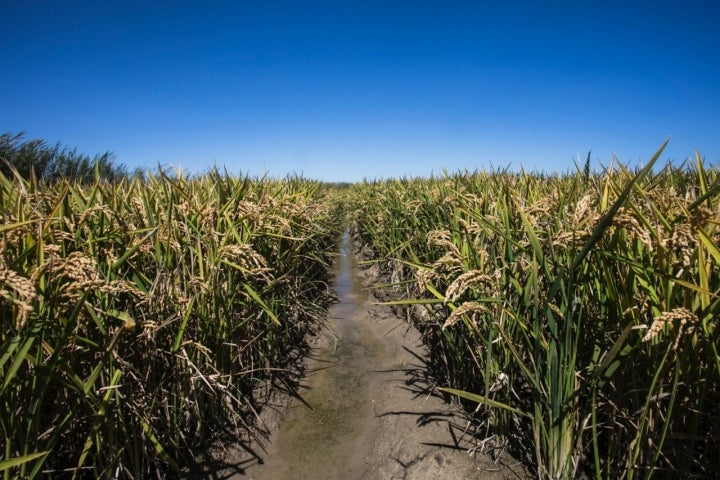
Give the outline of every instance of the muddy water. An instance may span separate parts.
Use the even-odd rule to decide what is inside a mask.
[[[339,301],[329,309],[329,319],[336,338],[325,342],[315,353],[309,365],[309,372],[299,393],[302,399],[294,399],[287,417],[278,431],[273,434],[263,465],[259,465],[250,472],[250,477],[256,480],[309,479],[345,479],[362,478],[365,463],[371,449],[373,429],[377,421],[373,411],[374,400],[370,377],[377,374],[375,369],[382,363],[387,350],[382,341],[366,323],[367,316],[364,307],[366,296],[354,272],[354,262],[350,249],[349,235],[345,234],[341,242],[340,253],[336,262],[333,286]]]

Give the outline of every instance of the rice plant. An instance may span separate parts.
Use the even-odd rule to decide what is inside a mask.
[[[213,171],[196,179],[161,171],[154,175],[111,183],[99,179],[86,185],[63,180],[51,184],[0,175],[0,374],[0,426],[3,430],[0,469],[6,478],[144,478],[178,472],[193,462],[193,452],[218,436],[252,424],[258,404],[278,373],[287,367],[290,350],[301,345],[306,334],[319,326],[327,299],[327,272],[342,220],[324,185],[298,178],[279,180],[241,178]]]
[[[685,475],[710,478],[718,469],[718,452],[713,439],[718,433],[716,418],[720,404],[720,364],[717,350],[720,279],[720,186],[716,169],[707,170],[698,154],[692,164],[656,169],[664,144],[643,169],[632,171],[616,162],[599,174],[586,172],[546,175],[503,171],[463,173],[436,178],[366,183],[355,187],[355,232],[384,263],[404,295],[390,303],[410,306],[447,392],[471,402],[484,437],[499,439],[535,469],[538,478],[643,478]]]
[[[0,424],[3,438],[0,469],[5,478],[136,478],[175,475],[194,461],[193,452],[225,432],[251,431],[258,406],[307,334],[317,328],[328,299],[327,268],[349,210],[353,232],[384,269],[393,287],[390,303],[404,306],[427,342],[433,372],[448,395],[467,403],[485,447],[509,448],[543,479],[593,478],[710,477],[720,469],[716,419],[720,411],[720,361],[717,324],[720,311],[720,186],[717,169],[707,168],[700,156],[680,167],[656,165],[664,144],[643,169],[630,169],[615,162],[602,171],[548,175],[509,171],[465,172],[428,179],[399,179],[336,187],[298,178],[279,180],[242,178],[214,171],[196,179],[164,170],[143,178],[48,183],[32,176],[0,175]]]

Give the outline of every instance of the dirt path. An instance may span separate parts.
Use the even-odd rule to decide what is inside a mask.
[[[513,468],[494,462],[485,455],[468,453],[474,446],[464,431],[467,422],[442,399],[430,394],[431,390],[424,381],[423,348],[418,334],[386,306],[376,305],[364,288],[362,274],[356,267],[345,236],[333,284],[340,300],[330,308],[329,315],[335,329],[334,336],[319,337],[308,366],[308,373],[279,428],[272,434],[264,452],[256,450],[254,458],[238,458],[238,467],[232,471],[216,472],[212,478],[265,480],[406,479],[412,480],[447,479],[497,479],[520,478],[520,466]]]

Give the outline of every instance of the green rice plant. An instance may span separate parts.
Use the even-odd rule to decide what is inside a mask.
[[[390,268],[397,287],[392,303],[414,309],[416,321],[429,347],[430,363],[438,365],[439,380],[450,386],[445,391],[477,404],[475,411],[487,437],[503,438],[543,478],[572,478],[583,475],[601,478],[689,475],[711,476],[718,466],[713,446],[720,385],[717,350],[719,209],[717,171],[705,169],[698,155],[693,168],[653,168],[665,145],[644,168],[633,172],[617,164],[600,175],[581,172],[566,175],[514,174],[507,171],[467,173],[425,180],[395,181],[356,186],[355,231]]]
[[[671,475],[680,470],[693,475],[712,475],[714,454],[710,439],[715,433],[713,416],[718,407],[717,331],[718,305],[718,267],[717,244],[717,181],[713,188],[698,155],[696,171],[683,177],[685,183],[690,176],[697,180],[686,187],[684,199],[676,189],[678,172],[662,172],[648,188],[634,192],[643,200],[632,206],[633,213],[622,220],[628,226],[618,230],[608,239],[634,248],[603,250],[605,256],[614,250],[612,260],[625,282],[612,296],[625,304],[626,317],[632,320],[626,328],[642,328],[643,335],[621,336],[615,349],[620,356],[632,353],[633,362],[604,360],[613,378],[598,379],[593,392],[603,404],[627,406],[621,411],[612,411],[612,418],[623,428],[606,429],[604,443],[616,451],[629,478]],[[609,468],[603,471],[598,461],[595,469],[598,476],[612,476]],[[608,382],[613,387],[600,393]],[[602,423],[595,414],[595,424]],[[633,217],[637,223],[626,223]]]
[[[323,185],[299,178],[276,180],[240,178],[214,171],[196,179],[161,171],[155,175],[110,183],[97,178],[93,184],[80,184],[63,180],[52,184],[0,176],[0,320],[3,324],[0,340],[0,426],[3,437],[0,468],[5,478],[141,478],[178,472],[193,463],[193,454],[219,435],[252,428],[258,401],[288,364],[290,349],[300,348],[306,334],[319,326],[328,297],[326,280],[342,219],[337,205]]]

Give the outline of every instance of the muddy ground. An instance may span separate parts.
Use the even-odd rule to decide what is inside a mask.
[[[399,479],[418,480],[441,479],[510,479],[527,478],[523,468],[506,453],[495,451],[493,457],[483,452],[483,445],[470,434],[468,419],[461,411],[444,400],[428,379],[424,348],[418,332],[385,305],[380,305],[367,287],[379,283],[376,269],[358,267],[346,234],[337,263],[334,286],[339,300],[329,310],[330,328],[314,339],[312,353],[305,362],[306,374],[299,385],[273,397],[271,404],[263,408],[261,416],[267,439],[225,443],[215,456],[216,462],[193,474],[192,478],[246,480]]]

